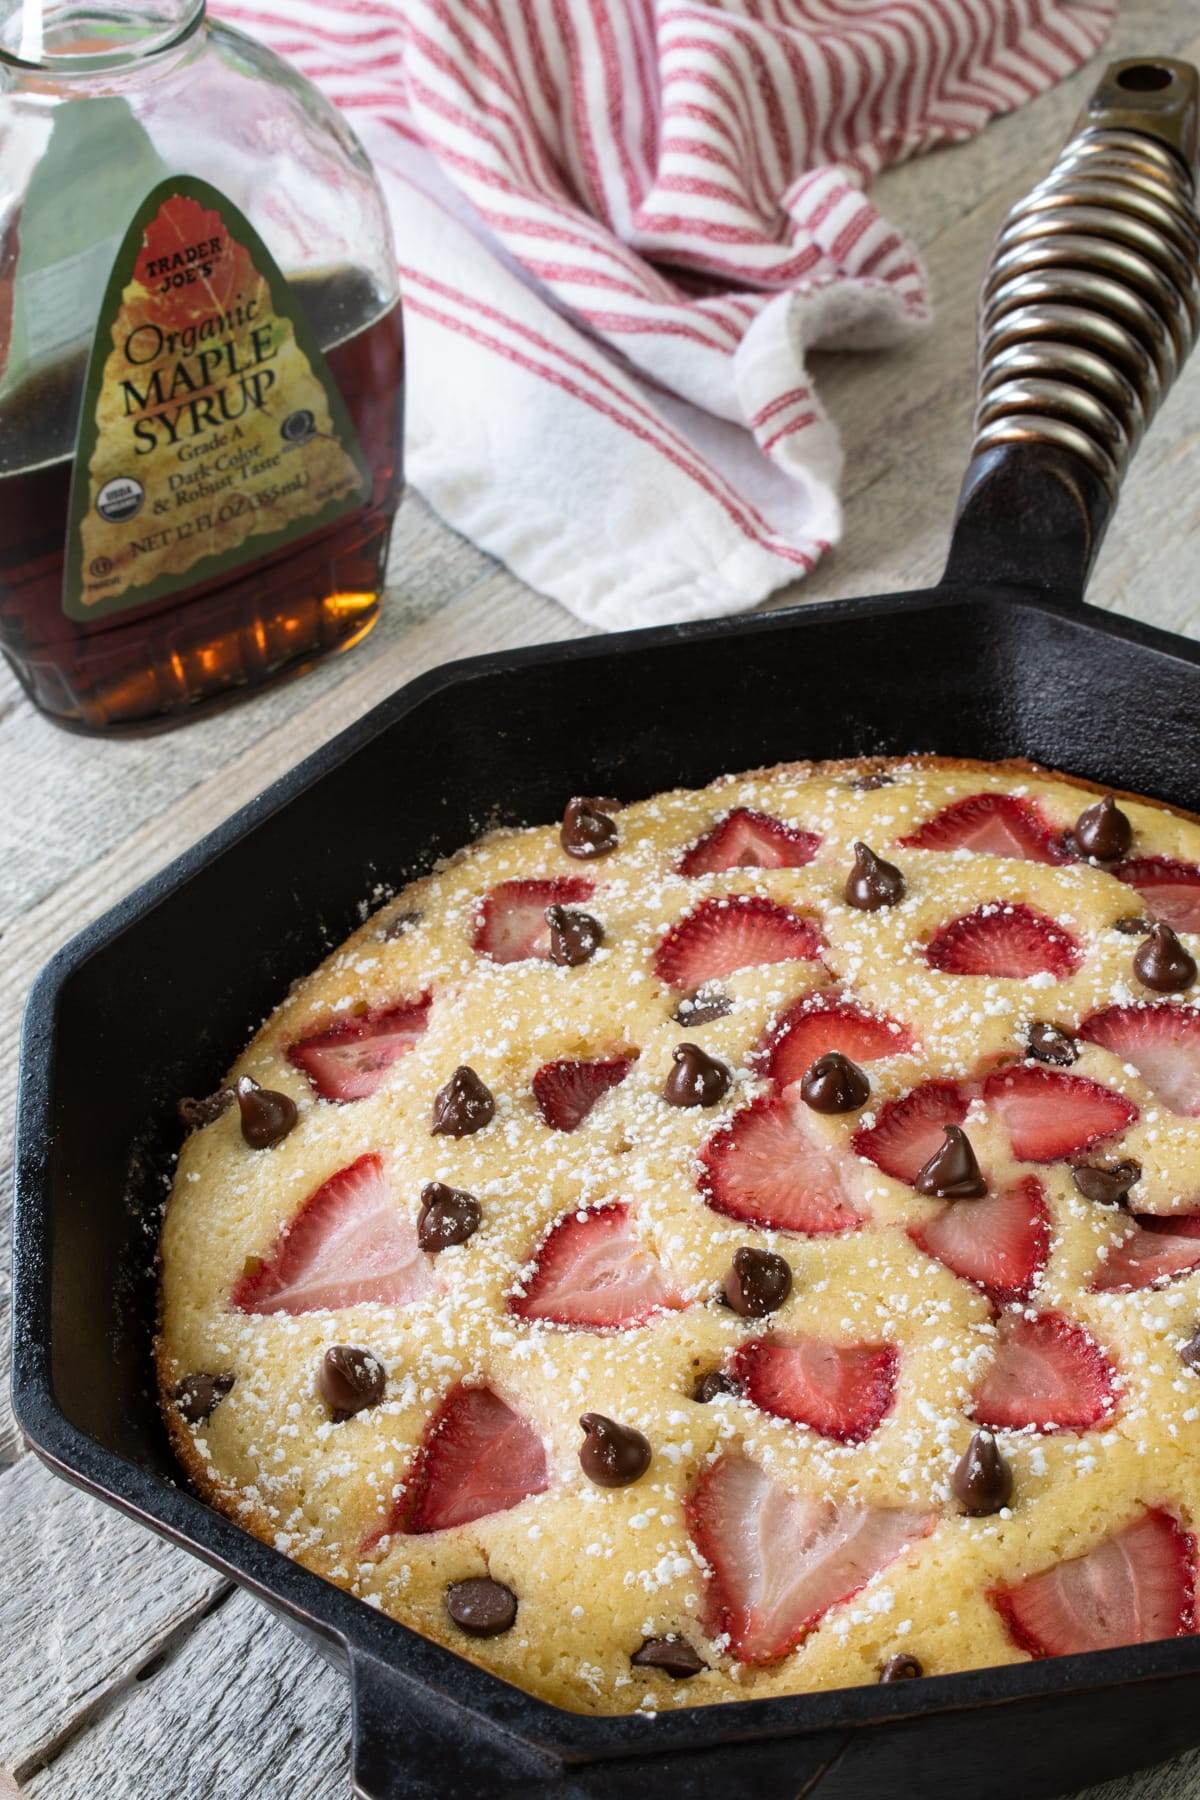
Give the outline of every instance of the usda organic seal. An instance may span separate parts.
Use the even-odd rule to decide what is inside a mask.
[[[141,509],[144,499],[144,488],[135,478],[117,477],[106,482],[97,495],[95,504],[96,510],[107,522],[122,522],[133,518]]]

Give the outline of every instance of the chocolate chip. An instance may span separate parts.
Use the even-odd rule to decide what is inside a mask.
[[[182,1098],[177,1103],[177,1116],[188,1132],[203,1128],[213,1122],[225,1112],[234,1100],[234,1089],[223,1086],[205,1098]]]
[[[865,843],[855,842],[854,847],[855,860],[845,885],[843,896],[847,904],[857,909],[870,912],[895,905],[905,893],[905,879],[899,868],[877,856]]]
[[[465,1243],[480,1226],[482,1214],[479,1202],[471,1193],[434,1181],[424,1185],[421,1194],[421,1208],[417,1229],[418,1241],[422,1250],[435,1254],[450,1246]]]
[[[671,1017],[679,1024],[691,1028],[707,1023],[727,1015],[733,1010],[733,1000],[718,989],[702,987],[693,994],[682,997]]]
[[[554,965],[572,967],[582,965],[593,956],[605,937],[603,927],[593,916],[579,909],[568,909],[559,904],[552,904],[545,909],[545,917],[550,929],[549,959]]]
[[[873,791],[894,784],[894,777],[884,770],[876,770],[854,776],[849,784],[852,789],[860,792]]]
[[[608,1488],[624,1487],[637,1481],[648,1470],[652,1455],[651,1445],[644,1435],[632,1428],[623,1426],[600,1414],[588,1412],[578,1421],[585,1434],[578,1458],[586,1476],[597,1485]]]
[[[238,1079],[236,1090],[241,1118],[241,1130],[244,1141],[252,1148],[258,1150],[269,1149],[287,1137],[297,1123],[298,1111],[296,1104],[288,1095],[278,1091],[262,1088],[247,1075]]]
[[[633,1653],[630,1660],[633,1666],[657,1670],[676,1680],[688,1679],[705,1670],[708,1666],[685,1638],[672,1635],[659,1638],[647,1638],[639,1650]]]
[[[1013,1491],[1013,1479],[1011,1467],[990,1434],[976,1431],[973,1435],[966,1450],[952,1475],[952,1489],[969,1516],[986,1516],[996,1513],[1010,1502]]]
[[[1179,1352],[1181,1361],[1191,1370],[1200,1373],[1200,1328],[1193,1335],[1181,1348]]]
[[[1114,1206],[1122,1204],[1127,1197],[1130,1189],[1142,1176],[1142,1167],[1136,1160],[1128,1159],[1109,1166],[1079,1166],[1072,1169],[1072,1177],[1075,1187],[1084,1198],[1095,1203]]]
[[[710,1056],[697,1045],[685,1042],[677,1046],[672,1053],[673,1065],[663,1089],[663,1097],[672,1106],[683,1108],[697,1107],[706,1108],[718,1104],[728,1091],[732,1081],[732,1075],[726,1064]]]
[[[879,1682],[885,1684],[919,1678],[924,1674],[923,1664],[914,1656],[905,1654],[897,1654],[890,1658],[880,1671]]]
[[[598,800],[575,796],[567,803],[560,831],[560,843],[567,854],[579,860],[590,860],[611,852],[618,843],[618,830],[615,820],[603,810]]]
[[[702,1404],[707,1404],[721,1395],[738,1395],[741,1391],[739,1385],[734,1378],[723,1370],[711,1370],[697,1378],[692,1391],[693,1400]]]
[[[384,941],[393,941],[399,939],[412,927],[420,923],[423,916],[419,911],[406,911],[394,915],[386,922],[380,935]]]
[[[355,1346],[337,1345],[326,1350],[318,1374],[319,1392],[328,1405],[335,1422],[340,1422],[367,1408],[377,1405],[383,1398],[386,1386],[386,1372],[377,1358],[367,1350]]]
[[[792,1286],[792,1271],[786,1260],[778,1254],[755,1248],[743,1247],[736,1252],[724,1283],[724,1297],[731,1309],[741,1317],[758,1318],[774,1312],[786,1301]]]
[[[1146,939],[1135,953],[1133,960],[1134,971],[1140,981],[1154,992],[1171,993],[1183,991],[1196,979],[1197,964],[1170,926],[1161,922],[1153,925]]]
[[[493,1095],[473,1069],[466,1065],[460,1065],[449,1080],[438,1092],[434,1099],[432,1133],[458,1138],[470,1135],[484,1128],[494,1118],[495,1104]]]
[[[445,1604],[451,1620],[470,1636],[493,1637],[508,1631],[516,1620],[518,1605],[515,1594],[509,1587],[488,1577],[475,1577],[451,1583],[446,1589]]]
[[[1078,1050],[1074,1040],[1068,1033],[1052,1023],[1039,1021],[1031,1026],[1028,1039],[1028,1054],[1040,1062],[1064,1067],[1072,1065],[1078,1058]]]
[[[914,1184],[918,1191],[934,1197],[953,1200],[977,1198],[986,1194],[987,1188],[969,1139],[959,1126],[950,1125],[945,1128],[943,1143],[919,1171]]]
[[[1151,929],[1152,921],[1140,915],[1128,915],[1113,922],[1113,928],[1126,935],[1143,935]]]
[[[811,1109],[819,1113],[833,1114],[859,1110],[870,1096],[870,1083],[862,1069],[841,1052],[831,1051],[818,1057],[807,1069],[800,1083],[800,1096]]]
[[[1084,855],[1105,862],[1119,861],[1127,855],[1132,842],[1133,830],[1131,820],[1117,806],[1114,796],[1110,793],[1081,813],[1075,823],[1074,832],[1075,842]]]
[[[189,1424],[198,1425],[206,1421],[220,1402],[227,1396],[234,1384],[235,1377],[231,1374],[216,1374],[205,1372],[196,1372],[181,1379],[172,1391],[177,1410]]]

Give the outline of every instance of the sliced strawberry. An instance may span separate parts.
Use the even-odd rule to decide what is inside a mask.
[[[861,1226],[862,1216],[848,1194],[842,1172],[827,1146],[812,1132],[803,1107],[778,1098],[762,1097],[745,1107],[712,1133],[700,1150],[700,1188],[708,1205],[719,1213],[768,1228],[815,1234],[844,1231]]]
[[[694,876],[741,867],[781,868],[802,866],[811,861],[821,843],[820,836],[750,808],[737,808],[732,810],[683,854],[676,867],[681,875]]]
[[[532,1273],[524,1280],[524,1291],[512,1295],[509,1309],[520,1318],[594,1329],[636,1326],[658,1311],[681,1309],[686,1303],[652,1250],[639,1239],[629,1207],[617,1202],[584,1213],[572,1212],[557,1221],[541,1244]]]
[[[458,1384],[446,1396],[425,1433],[399,1511],[399,1527],[409,1533],[427,1533],[467,1524],[486,1516],[511,1509],[528,1496],[545,1491],[550,1482],[545,1447],[531,1424],[488,1387]]]
[[[1135,888],[1155,919],[1168,923],[1176,931],[1200,933],[1200,866],[1163,856],[1150,856],[1122,863],[1110,871],[1116,878]]]
[[[1013,1154],[1020,1160],[1045,1163],[1071,1156],[1129,1127],[1138,1117],[1138,1108],[1122,1095],[1094,1081],[1035,1063],[1025,1063],[996,1070],[985,1080],[982,1091],[985,1104],[1000,1117],[1009,1137]]]
[[[691,1490],[686,1509],[689,1532],[710,1570],[707,1627],[715,1634],[728,1633],[732,1654],[743,1663],[768,1663],[788,1653],[832,1607],[855,1595],[871,1578],[935,1526],[935,1515],[828,1501],[791,1493],[743,1455],[727,1454],[704,1470]]]
[[[1080,1036],[1117,1056],[1122,1062],[1133,1066],[1159,1099],[1172,1110],[1190,1118],[1200,1116],[1200,1009],[1165,1003],[1111,1007],[1093,1014],[1080,1026]]]
[[[545,1124],[553,1130],[572,1132],[580,1126],[603,1095],[622,1082],[637,1058],[635,1053],[595,1060],[560,1059],[539,1067],[532,1080],[532,1089],[535,1101]]]
[[[973,1415],[977,1424],[992,1430],[1032,1427],[1041,1433],[1091,1429],[1109,1422],[1118,1398],[1116,1370],[1103,1349],[1084,1327],[1050,1310],[1031,1317],[1010,1313],[1001,1318],[996,1356],[973,1398]]]
[[[892,1407],[900,1357],[894,1345],[883,1343],[837,1344],[809,1336],[789,1337],[771,1335],[741,1344],[734,1358],[733,1371],[749,1398],[765,1412],[802,1424],[838,1442],[859,1442],[869,1437]]]
[[[477,912],[473,943],[476,951],[498,963],[508,963],[532,958],[548,960],[550,953],[550,928],[545,917],[546,908],[553,904],[576,905],[593,895],[595,884],[581,877],[557,877],[537,880],[518,879],[502,882],[485,896]]]
[[[1196,1553],[1194,1539],[1169,1512],[1151,1507],[1082,1556],[1063,1561],[1011,1587],[989,1590],[988,1598],[1000,1614],[1014,1643],[1035,1658],[1058,1656],[1189,1635],[1195,1630]]]
[[[1191,1271],[1200,1265],[1200,1214],[1188,1215],[1139,1215],[1134,1222],[1134,1228],[1099,1265],[1092,1282],[1092,1292],[1125,1292],[1138,1291]]]
[[[868,1011],[839,996],[803,996],[786,1011],[768,1035],[756,1059],[762,1073],[781,1087],[800,1079],[818,1057],[834,1050],[861,1064],[911,1050],[914,1038],[907,1027],[886,1016]]]
[[[401,1214],[391,1193],[381,1156],[369,1152],[330,1177],[305,1200],[263,1259],[254,1259],[233,1289],[231,1304],[236,1310],[258,1314],[299,1314],[369,1302],[397,1306],[418,1300],[435,1289],[431,1258],[420,1250],[415,1225]]]
[[[953,1201],[926,1223],[910,1228],[908,1235],[918,1248],[988,1295],[997,1305],[1028,1298],[1047,1262],[1051,1238],[1050,1219],[1040,1181],[1030,1175],[1002,1192],[988,1194],[981,1199]]]
[[[942,1145],[946,1125],[961,1124],[968,1110],[968,1098],[955,1083],[933,1080],[884,1105],[874,1126],[857,1130],[852,1141],[855,1152],[895,1179],[913,1184],[918,1173]]]
[[[675,923],[667,933],[655,953],[654,970],[659,979],[679,991],[692,992],[706,982],[720,980],[743,968],[794,960],[810,960],[819,957],[824,943],[814,921],[766,898],[752,894],[706,899]]]
[[[923,823],[917,830],[897,840],[902,846],[943,851],[965,849],[973,853],[1059,864],[1067,858],[1061,843],[1035,803],[1020,796],[984,792],[954,802]]]
[[[427,1027],[432,996],[426,994],[415,1000],[406,1000],[388,1008],[345,1019],[288,1046],[288,1061],[303,1071],[318,1094],[329,1101],[348,1102],[371,1096],[384,1082],[388,1069],[414,1047]]]
[[[925,947],[925,959],[932,969],[951,974],[1021,979],[1045,972],[1061,979],[1076,971],[1082,958],[1081,946],[1066,930],[1044,914],[1023,904],[987,903],[941,927]]]

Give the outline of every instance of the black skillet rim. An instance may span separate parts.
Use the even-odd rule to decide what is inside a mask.
[[[916,1682],[681,1709],[655,1717],[578,1714],[540,1700],[375,1610],[255,1538],[186,1490],[110,1451],[70,1421],[54,1399],[50,1366],[48,1215],[44,1204],[58,993],[93,953],[131,927],[191,877],[416,706],[441,690],[502,669],[602,656],[704,636],[733,638],[891,612],[963,605],[1026,607],[1081,623],[1081,605],[1027,589],[977,591],[954,584],[918,593],[806,605],[735,620],[704,621],[483,655],[433,669],[385,699],[73,938],[44,966],[31,991],[23,1024],[15,1167],[12,1388],[16,1417],[36,1453],[57,1473],[191,1551],[324,1640],[342,1658],[378,1662],[400,1686],[568,1760],[644,1755],[818,1732],[1200,1673],[1200,1636],[929,1678]],[[1087,609],[1087,629],[1199,666],[1200,646],[1145,623]]]

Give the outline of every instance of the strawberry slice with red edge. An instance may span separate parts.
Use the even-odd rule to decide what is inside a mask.
[[[820,836],[753,809],[743,807],[731,810],[708,832],[683,853],[677,865],[677,872],[685,876],[695,876],[741,867],[779,868],[804,866],[813,859],[822,841]]]
[[[942,1145],[946,1125],[961,1125],[968,1109],[968,1096],[953,1082],[933,1080],[882,1106],[875,1125],[858,1129],[851,1140],[856,1153],[875,1164],[883,1173],[912,1186],[922,1168]]]
[[[510,1311],[520,1318],[596,1330],[640,1325],[657,1312],[681,1309],[687,1303],[652,1250],[639,1236],[628,1205],[613,1203],[590,1211],[568,1213],[553,1226],[538,1250],[533,1269],[509,1300]]]
[[[1164,1508],[1149,1508],[1084,1555],[1060,1562],[1012,1586],[989,1590],[988,1599],[1000,1615],[1013,1642],[1035,1659],[1072,1654],[1189,1635],[1195,1630],[1196,1547],[1194,1537]]]
[[[1091,1285],[1093,1292],[1135,1292],[1189,1273],[1200,1266],[1200,1214],[1188,1215],[1138,1215],[1134,1221],[1134,1227],[1098,1266]]]
[[[860,1065],[912,1050],[914,1039],[908,1027],[885,1015],[873,1013],[842,997],[819,995],[802,997],[788,1008],[772,1028],[754,1059],[764,1076],[782,1087],[800,1079],[818,1057],[836,1050]]]
[[[863,1223],[862,1215],[848,1193],[844,1175],[835,1156],[811,1129],[803,1107],[768,1095],[755,1100],[712,1133],[700,1150],[700,1189],[708,1205],[716,1212],[766,1228],[813,1234],[824,1234],[856,1229]]]
[[[1007,1189],[976,1199],[951,1202],[926,1223],[909,1228],[908,1236],[917,1247],[961,1278],[982,1290],[996,1305],[1025,1300],[1034,1288],[1047,1262],[1051,1239],[1050,1219],[1041,1183],[1030,1175]]]
[[[894,1345],[883,1343],[838,1344],[809,1336],[790,1337],[771,1335],[743,1343],[735,1354],[732,1372],[754,1404],[772,1415],[804,1425],[826,1437],[843,1443],[858,1443],[870,1436],[893,1406],[900,1356]]]
[[[982,1092],[985,1105],[999,1116],[1008,1134],[1013,1154],[1022,1161],[1045,1163],[1069,1157],[1128,1128],[1139,1117],[1137,1107],[1124,1096],[1094,1081],[1035,1063],[1024,1063],[996,1070],[984,1080]]]
[[[544,1123],[553,1130],[571,1132],[579,1127],[604,1095],[623,1081],[637,1057],[634,1053],[597,1060],[561,1059],[546,1064],[537,1070],[532,1080],[533,1096]]]
[[[1054,864],[1067,860],[1067,852],[1035,802],[1020,796],[985,792],[951,803],[909,834],[896,840],[901,846],[947,852],[964,849],[974,853]]]
[[[1083,1326],[1051,1310],[1031,1318],[1021,1314],[1006,1314],[1000,1321],[995,1359],[973,1397],[973,1415],[976,1423],[991,1430],[1032,1428],[1041,1433],[1093,1429],[1109,1423],[1120,1395],[1115,1367],[1101,1346]]]
[[[1046,972],[1061,980],[1076,971],[1082,959],[1082,948],[1071,934],[1045,914],[1022,903],[987,903],[941,927],[925,946],[925,961],[935,970],[954,975],[1022,979]]]
[[[824,943],[815,921],[765,897],[750,894],[708,898],[678,920],[665,935],[654,956],[654,971],[659,979],[674,989],[690,993],[707,982],[721,980],[744,968],[819,957]]]
[[[1136,889],[1155,919],[1165,922],[1178,932],[1200,933],[1200,866],[1164,856],[1150,856],[1124,862],[1111,870],[1113,876]]]
[[[401,1214],[389,1189],[382,1157],[369,1152],[328,1178],[305,1200],[263,1259],[252,1258],[230,1295],[234,1309],[253,1314],[298,1314],[368,1303],[402,1306],[422,1298],[436,1289],[431,1258],[420,1250],[415,1224]]]
[[[1094,1013],[1081,1025],[1079,1035],[1132,1066],[1154,1093],[1169,1109],[1188,1117],[1200,1117],[1200,1009],[1164,1003],[1112,1007]]]
[[[819,1499],[790,1492],[753,1461],[740,1454],[727,1454],[704,1470],[695,1483],[685,1506],[689,1531],[709,1570],[706,1625],[713,1635],[728,1634],[731,1653],[742,1663],[763,1664],[777,1660],[795,1647],[831,1608],[853,1597],[873,1577],[934,1528],[936,1515]]]
[[[427,1027],[432,997],[427,993],[418,998],[341,1020],[288,1046],[287,1059],[304,1073],[319,1096],[332,1102],[351,1102],[371,1096],[383,1085],[389,1069],[412,1050]]]
[[[545,916],[546,908],[554,904],[573,906],[587,900],[594,892],[594,883],[580,877],[555,877],[543,879],[516,879],[501,883],[484,896],[477,911],[473,941],[474,950],[495,962],[503,964],[530,959],[550,960],[550,928]]]
[[[550,1484],[545,1445],[528,1421],[490,1388],[459,1383],[446,1396],[427,1429],[401,1501],[397,1523],[406,1533],[423,1534],[468,1524],[487,1516],[512,1509],[527,1497],[545,1491]]]

